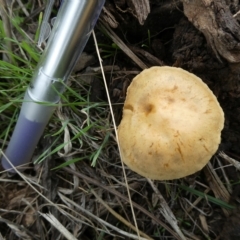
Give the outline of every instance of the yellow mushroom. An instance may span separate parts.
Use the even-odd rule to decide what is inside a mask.
[[[159,180],[167,180],[180,178],[194,173],[202,169],[212,157],[217,150],[221,139],[221,134],[224,124],[224,114],[215,96],[205,83],[198,77],[182,69],[173,67],[154,67],[145,70],[135,77],[128,89],[126,98],[123,109],[123,117],[118,128],[118,134],[121,153],[124,162],[130,169],[147,178]]]

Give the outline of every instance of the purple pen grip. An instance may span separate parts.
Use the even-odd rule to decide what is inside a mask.
[[[36,146],[42,134],[47,123],[35,122],[29,120],[22,114],[20,114],[18,121],[13,134],[9,145],[5,154],[10,161],[11,161],[12,165],[21,167],[21,171],[25,166],[24,165],[29,162],[32,156]],[[15,172],[7,159],[4,156],[2,159],[2,166],[6,169],[11,169],[8,171]]]
[[[6,157],[2,156],[2,164],[3,168],[11,172],[15,172],[11,165],[11,164],[16,167],[21,171],[26,168],[31,159],[37,144],[55,108],[56,107],[35,102],[30,98],[28,92],[26,92],[18,120],[16,125],[12,136],[5,153]],[[11,163],[10,165],[9,160]]]

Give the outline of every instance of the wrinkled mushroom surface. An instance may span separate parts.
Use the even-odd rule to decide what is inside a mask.
[[[127,96],[124,104],[122,120],[118,128],[118,134],[120,147],[124,163],[132,170],[145,177],[158,180],[167,180],[180,178],[194,173],[202,169],[207,163],[216,151],[221,139],[221,133],[224,123],[224,114],[215,96],[205,83],[198,77],[182,69],[173,67],[153,67],[143,71],[134,78],[127,91]]]

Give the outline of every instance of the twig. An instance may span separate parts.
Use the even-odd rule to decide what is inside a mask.
[[[5,157],[10,165],[15,171],[26,183],[28,185],[40,196],[44,199],[45,199],[47,203],[48,203],[52,206],[53,206],[57,209],[62,213],[64,213],[68,214],[56,204],[54,203],[45,196],[39,191],[31,184],[30,179],[26,179],[28,178],[16,168],[11,162],[1,149],[0,148],[0,153]],[[0,219],[1,221],[1,217]]]
[[[0,215],[0,223],[4,223],[8,225],[20,239],[39,239],[38,237],[33,234],[33,233],[23,226],[21,225],[19,225],[8,220],[4,218],[3,219]]]
[[[55,217],[51,213],[45,214],[44,214],[40,212],[38,213],[42,216],[53,226],[61,233],[63,233],[61,234],[67,238],[65,239],[72,240],[76,240],[78,239],[74,237]]]
[[[118,132],[117,131],[117,126],[116,124],[114,115],[111,101],[110,97],[106,80],[105,75],[103,70],[102,61],[98,47],[96,36],[94,30],[93,32],[93,36],[96,47],[97,54],[99,59],[99,63],[101,67],[103,79],[108,101],[111,114],[114,128],[117,142],[118,147],[121,161],[124,178],[126,184],[127,194],[128,192],[129,201],[136,229],[137,234],[139,239],[140,239],[140,236],[137,223],[135,214],[131,198],[131,196],[128,184],[125,168],[124,164],[122,160],[121,147],[119,144]]]
[[[128,227],[135,231],[136,233],[137,231],[136,227],[129,222],[125,219],[119,214],[116,212],[103,201],[92,188],[91,191],[100,203],[114,216],[120,221]],[[152,240],[153,240],[153,239],[143,232],[139,230],[140,235],[141,235],[147,239]],[[86,181],[85,181],[87,185],[88,185]]]
[[[186,240],[185,236],[183,234],[178,225],[177,219],[176,219],[174,214],[172,212],[167,203],[163,197],[158,189],[152,181],[153,180],[147,179],[152,188],[157,195],[160,201],[161,205],[160,211],[161,213],[172,227],[175,230],[182,240]]]
[[[146,240],[145,238],[139,237],[133,234],[131,234],[120,229],[107,222],[88,211],[73,201],[66,197],[62,194],[60,192],[58,193],[62,200],[68,201],[67,202],[67,203],[72,205],[90,217],[96,220],[100,223],[104,225],[121,234],[124,236],[128,237],[132,239],[141,240]]]
[[[100,187],[105,190],[122,199],[127,202],[129,202],[129,199],[114,189],[108,186],[106,186],[100,183],[99,181],[95,180],[93,176],[91,178],[79,172],[74,171],[71,169],[67,167],[62,168],[67,172],[68,172],[88,181],[90,183]],[[149,217],[158,224],[160,225],[175,237],[175,239],[180,240],[182,239],[167,225],[144,208],[134,202],[132,202],[133,206]]]
[[[17,0],[17,1],[19,5],[22,9],[22,10],[27,17],[29,16],[29,13],[25,7],[21,0]]]
[[[233,165],[236,169],[240,171],[240,162],[228,156],[223,152],[221,152],[220,151],[219,156],[223,158]]]
[[[105,26],[101,25],[101,26],[105,32],[109,35],[115,44],[117,44],[118,47],[128,56],[142,69],[144,69],[149,68],[133,53],[119,37],[105,24]]]
[[[208,181],[210,187],[214,194],[216,198],[220,199],[226,202],[229,202],[230,196],[230,195],[225,187],[221,181],[217,174],[214,170],[212,165],[210,161],[207,165],[207,167],[203,170],[205,174]],[[230,213],[230,211],[222,207],[222,209],[226,217],[228,217]]]

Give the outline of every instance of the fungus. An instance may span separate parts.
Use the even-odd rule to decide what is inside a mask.
[[[123,109],[123,116],[120,124],[118,128],[118,135],[121,153],[123,162],[132,170],[145,177],[157,180],[168,180],[180,178],[190,175],[202,169],[212,157],[217,150],[221,139],[221,133],[224,123],[224,114],[215,96],[205,83],[198,77],[182,69],[173,67],[153,67],[143,71],[134,78],[128,89],[126,98]]]

